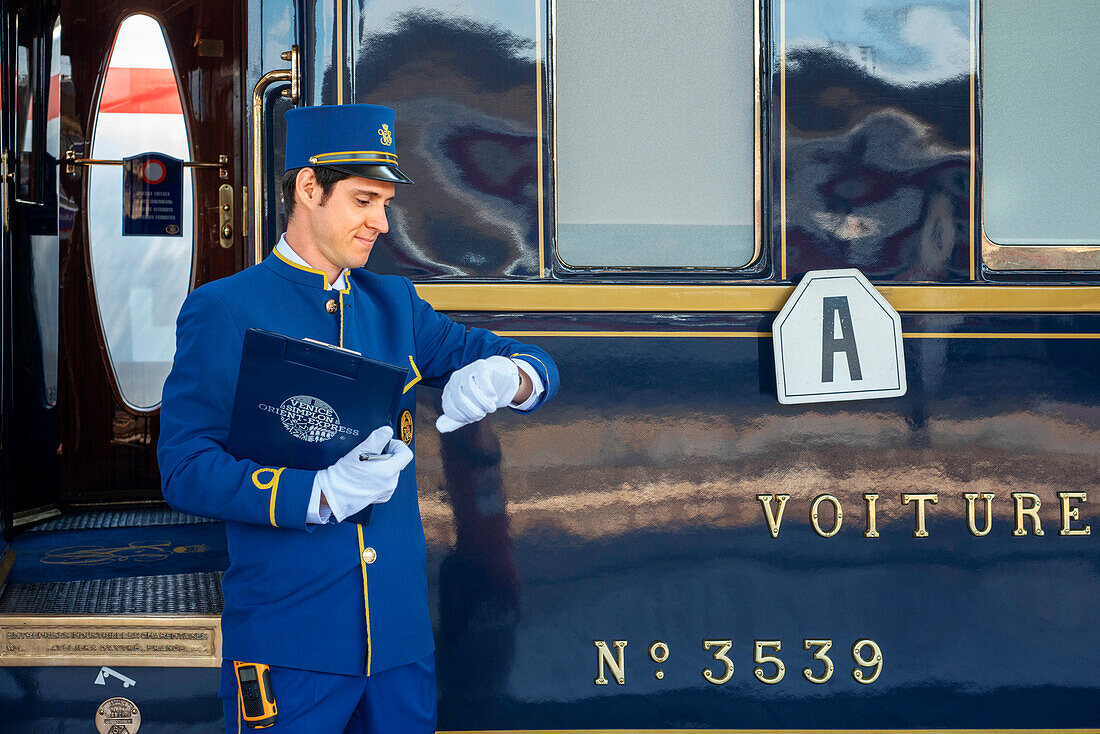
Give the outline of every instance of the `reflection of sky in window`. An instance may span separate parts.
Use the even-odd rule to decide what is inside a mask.
[[[406,0],[358,0],[358,17],[370,16],[385,19],[385,23],[390,23],[395,15],[406,13],[412,10],[418,12],[437,12],[447,16],[467,19],[490,25],[524,38],[533,38],[535,30],[535,13],[538,3],[534,0],[438,0],[427,0],[413,4]],[[369,33],[369,28],[363,30]],[[533,56],[533,44],[531,50]]]
[[[287,63],[281,59],[281,53],[290,49],[295,42],[293,24],[293,4],[288,0],[281,5],[275,2],[264,2],[261,9],[263,21],[261,25],[264,29],[263,42],[263,70],[288,68]]]
[[[910,0],[853,0],[840,4],[829,3],[820,5],[810,0],[786,0],[786,35],[788,52],[799,47],[826,47],[850,58],[861,66],[886,79],[909,82],[935,82],[968,73],[970,59],[969,8],[955,3],[915,3]]]
[[[110,66],[124,68],[154,68],[171,69],[172,63],[159,25],[153,17],[142,15],[131,15],[124,23],[119,32],[110,60]]]

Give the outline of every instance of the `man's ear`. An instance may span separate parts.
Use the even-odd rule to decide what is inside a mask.
[[[314,171],[311,167],[303,167],[297,174],[295,182],[295,190],[296,204],[312,208],[320,201],[321,188]]]

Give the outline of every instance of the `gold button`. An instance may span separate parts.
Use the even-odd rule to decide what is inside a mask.
[[[368,547],[363,551],[362,555],[363,561],[367,564],[373,564],[377,557],[376,551],[372,548]]]
[[[325,306],[326,312],[330,314],[334,314],[338,311],[338,306],[336,300],[330,299],[326,302]]]

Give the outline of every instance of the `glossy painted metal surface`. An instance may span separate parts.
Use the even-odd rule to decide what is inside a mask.
[[[556,357],[563,379],[557,400],[527,418],[504,410],[475,426],[442,437],[433,428],[439,393],[419,391],[418,468],[437,646],[441,730],[752,729],[1086,729],[1100,726],[1095,700],[1100,692],[1100,560],[1096,536],[1100,449],[1100,315],[1093,313],[903,313],[909,393],[891,401],[779,406],[775,395],[770,312],[488,312],[470,307],[451,316],[540,344]],[[765,199],[766,253],[758,270],[729,280],[788,283],[813,268],[858,267],[878,284],[964,284],[984,278],[974,246],[970,77],[971,7],[967,2],[777,0],[766,4],[766,157],[771,163]],[[364,101],[394,105],[399,114],[402,166],[418,184],[401,193],[370,267],[428,283],[451,280],[520,283],[540,279],[540,243],[552,243],[552,188],[537,159],[554,148],[541,118],[537,59],[548,58],[544,3],[309,1],[296,14],[309,102]],[[61,700],[57,681],[77,683],[81,670],[0,671],[0,703]],[[215,679],[209,671],[177,671],[198,677],[178,685],[204,721],[216,721]],[[608,282],[704,282],[690,273],[632,278],[601,274]],[[272,159],[279,159],[278,128],[267,131]],[[282,44],[287,35],[264,28],[264,38]],[[626,641],[618,671],[616,641]],[[572,276],[551,271],[550,284]]]
[[[564,379],[558,399],[531,417],[504,414],[444,437],[432,430],[439,396],[420,391],[418,461],[437,637],[441,729],[1055,728],[1096,726],[1100,570],[1095,540],[1083,530],[1095,523],[1099,381],[1095,377],[1100,318],[1090,314],[904,313],[909,393],[900,399],[797,407],[776,403],[769,313],[509,312],[456,311],[455,319],[533,340],[555,355]],[[765,215],[769,247],[757,269],[732,280],[790,282],[809,269],[856,266],[880,285],[963,284],[982,277],[973,224],[971,8],[968,2],[929,3],[877,0],[822,4],[784,0],[765,8],[767,147],[772,173]],[[549,176],[539,182],[537,145],[552,157],[554,141],[536,115],[543,98],[534,61],[546,58],[540,5],[469,5],[439,2],[357,3],[348,12],[351,100],[391,104],[399,110],[402,164],[418,185],[399,192],[389,233],[370,266],[427,284],[449,280],[521,283],[538,278],[539,242],[553,242],[552,216],[539,228],[539,208],[554,200]],[[708,274],[602,274],[602,282],[707,282]],[[313,32],[325,39],[335,21],[325,15]],[[1029,493],[1044,534],[1033,533]],[[325,67],[324,90],[338,83],[330,66]],[[974,496],[974,531],[968,525],[968,493]],[[982,534],[988,494],[992,529]],[[615,641],[626,641],[619,672]],[[549,284],[572,277],[550,269]]]
[[[103,685],[95,684],[101,667],[19,667],[0,669],[0,711],[4,712],[3,731],[24,734],[45,734],[49,732],[94,732],[96,712],[102,702],[114,697],[124,697],[136,704],[140,711],[143,731],[171,731],[183,734],[202,734],[223,729],[221,704],[216,695],[220,676],[220,669],[187,669],[119,667],[114,670],[137,683],[125,687],[119,678],[107,677]]]
[[[1095,317],[907,316],[909,395],[899,400],[798,408],[775,402],[768,315],[546,315],[455,314],[469,323],[528,335],[556,355],[565,376],[561,396],[529,420],[506,415],[464,433],[438,439],[430,429],[432,396],[422,396],[420,466],[439,648],[442,729],[532,728],[1048,727],[1096,725],[1088,703],[1098,686],[1093,655],[1080,655],[1079,640],[1096,638],[1086,622],[1100,607],[1092,536],[1060,536],[1059,491],[1089,491],[1095,474],[1096,380],[1085,366],[1096,358]],[[772,108],[786,124],[786,253],[777,231],[773,262],[784,260],[788,279],[813,268],[858,267],[879,283],[970,280],[969,6],[855,2],[842,9],[788,1],[783,49],[774,5],[772,57],[785,54],[787,79],[773,81]],[[362,102],[391,94],[436,141],[467,134],[446,129],[455,108],[465,111],[488,92],[465,99],[454,81],[480,78],[449,52],[447,29],[476,30],[465,16],[419,16],[411,6],[406,15],[371,24],[370,63],[402,70],[393,50],[423,48],[425,34],[444,50],[418,60],[414,108],[397,76],[356,74],[379,81],[356,92]],[[444,274],[491,277],[505,271],[458,266],[476,255],[484,237],[465,239],[456,251],[424,252],[420,240],[447,241],[430,235],[409,238],[405,213],[389,243],[397,270],[422,282]],[[424,187],[468,195],[456,203],[411,201],[408,211],[458,225],[476,215],[477,166],[454,164],[437,144],[417,164],[434,163]],[[1013,492],[1032,492],[1043,501],[1044,536],[1015,537]],[[626,683],[600,686],[597,641],[625,640]],[[754,677],[754,641],[778,640],[785,677],[771,686]],[[836,498],[845,515],[837,535],[822,538],[812,529],[811,502],[822,493]],[[853,645],[873,639],[883,652],[882,676],[866,686],[854,677]],[[991,534],[977,537],[967,528],[967,492],[995,494]],[[759,494],[791,496],[779,537],[771,538]],[[723,665],[704,641],[729,639],[734,670],[729,682],[715,685]],[[826,669],[804,640],[832,640],[833,678],[815,685]],[[875,494],[877,538],[867,538],[867,494]],[[927,537],[914,537],[919,494],[927,512]],[[670,657],[658,665],[646,650],[655,640],[666,643]],[[451,107],[427,106],[424,82]],[[817,520],[827,528],[833,520],[827,501]]]
[[[409,3],[355,3],[350,16],[354,87],[350,101],[380,103],[396,108],[398,145],[402,168],[417,184],[401,188],[392,209],[388,246],[372,256],[371,267],[381,272],[398,272],[417,279],[532,278],[539,277],[539,206],[541,201],[538,168],[539,133],[536,44],[539,4],[532,2],[499,3],[475,10],[446,0]]]
[[[299,46],[302,50],[304,63],[303,74],[306,81],[302,96],[308,105],[339,104],[349,101],[345,96],[347,63],[338,63],[344,56],[347,9],[350,0],[303,0],[295,4],[298,18],[297,30]]]
[[[765,728],[1043,728],[1096,726],[1096,614],[1100,612],[1100,567],[1094,536],[1060,536],[1063,519],[1058,492],[1083,492],[1096,502],[1100,384],[1095,375],[1100,317],[937,315],[904,318],[909,395],[896,400],[797,407],[776,403],[770,339],[750,335],[770,331],[770,316],[462,317],[500,331],[543,332],[531,339],[554,354],[564,378],[557,401],[531,417],[497,415],[480,427],[439,439],[429,427],[438,407],[422,397],[418,464],[436,610],[442,729]],[[599,686],[596,641],[625,640],[625,683]],[[853,678],[852,645],[865,638],[879,643],[884,659],[880,678],[866,686]],[[779,639],[786,676],[773,686],[754,677],[754,642]],[[1044,535],[1015,536],[1013,492],[1035,493]],[[834,496],[844,511],[839,533],[830,538],[814,532],[811,503],[823,493]],[[966,493],[994,494],[991,531],[978,537],[968,530]],[[720,686],[703,679],[704,667],[720,678],[722,667],[703,646],[705,640],[732,640],[733,677]],[[833,678],[813,685],[801,671],[820,678],[826,667],[804,648],[804,639],[832,640]],[[778,537],[771,537],[760,495],[790,494]],[[936,495],[926,502],[926,537],[916,537],[918,494]],[[1074,501],[1082,509],[1071,530],[1098,522],[1091,504]],[[877,537],[867,538],[867,494],[875,494]],[[646,652],[654,641],[666,642],[671,655],[659,665]],[[828,532],[835,519],[827,502],[817,521]],[[658,326],[683,337],[647,337]],[[983,503],[978,500],[975,525],[984,530]],[[602,335],[581,339],[578,329]]]

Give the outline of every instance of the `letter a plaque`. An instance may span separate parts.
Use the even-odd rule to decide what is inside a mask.
[[[807,273],[777,316],[773,328],[773,346],[775,355],[777,391],[780,403],[793,404],[895,397],[904,395],[907,389],[900,316],[858,269],[818,270]]]

